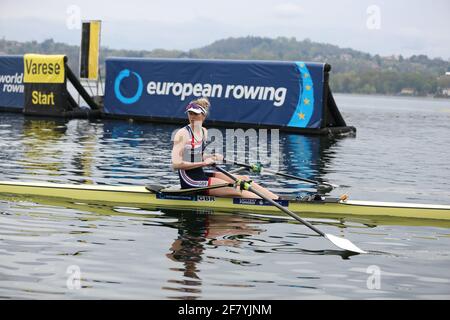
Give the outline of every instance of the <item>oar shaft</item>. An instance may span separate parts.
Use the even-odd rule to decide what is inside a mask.
[[[340,248],[345,250],[357,253],[367,253],[363,250],[362,250],[346,239],[334,236],[330,234],[326,234],[321,231],[286,208],[282,206],[273,200],[269,198],[257,190],[256,190],[248,183],[244,181],[244,188],[257,195],[282,211],[311,229],[320,235],[324,237],[330,241],[335,245]],[[233,175],[223,169],[219,167],[215,166],[217,170],[221,172],[230,178],[237,183],[240,181]]]
[[[320,185],[318,184],[329,185],[328,183],[320,183],[317,181],[312,180],[305,178],[303,178],[288,174],[280,172],[277,172],[269,169],[263,168],[264,171],[281,176],[293,179],[295,179],[310,183]]]
[[[326,235],[321,231],[308,222],[304,220],[289,210],[273,200],[267,197],[263,194],[251,186],[247,189],[251,192],[252,192],[273,205],[296,220],[300,222],[308,227],[317,233],[322,236]],[[216,165],[216,169],[235,181],[239,180],[234,176],[228,172],[217,166]]]
[[[298,180],[306,182],[317,185],[325,185],[331,187],[336,187],[328,183],[323,182],[323,183],[309,179],[296,176],[280,172],[265,168],[262,168],[263,171],[277,175],[285,177],[296,180]],[[231,163],[240,166],[244,167],[248,169],[253,170],[254,166],[247,164],[234,161],[229,161],[225,159],[223,161],[227,163]]]
[[[231,183],[225,183],[221,184],[213,185],[205,187],[201,187],[185,189],[179,189],[175,190],[167,189],[163,189],[159,190],[159,192],[168,193],[176,193],[183,194],[198,193],[203,192],[209,190],[227,187],[231,187],[235,186]]]
[[[296,220],[300,222],[322,236],[326,235],[321,231],[308,222],[304,220],[297,215],[292,212],[273,200],[269,198],[265,198],[264,195],[257,190],[250,186],[248,190],[254,193],[260,197],[264,199],[276,207]]]

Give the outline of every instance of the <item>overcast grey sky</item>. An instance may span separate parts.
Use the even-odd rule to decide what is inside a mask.
[[[401,54],[408,57],[414,54],[425,54],[431,57],[450,58],[450,0],[398,0],[384,1],[372,0],[310,1],[288,0],[188,0],[128,0],[124,1],[90,0],[43,0],[39,1],[23,0],[0,0],[0,37],[18,41],[53,39],[57,41],[75,44],[80,43],[80,31],[77,27],[78,16],[83,20],[96,19],[102,20],[102,45],[114,48],[151,50],[157,48],[188,50],[203,46],[227,37],[254,36],[276,37],[280,36],[295,37],[299,40],[309,38],[313,41],[329,43],[381,55]]]

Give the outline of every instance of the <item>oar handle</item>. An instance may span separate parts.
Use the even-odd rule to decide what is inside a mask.
[[[240,166],[248,169],[256,173],[260,173],[262,168],[261,164],[256,165],[252,165],[244,163],[242,163],[234,161],[228,161],[227,159],[223,159],[224,164],[225,163],[228,163]]]

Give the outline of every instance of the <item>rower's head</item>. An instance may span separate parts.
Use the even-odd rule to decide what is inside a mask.
[[[190,122],[199,122],[199,121],[203,122],[208,114],[209,109],[210,107],[210,103],[208,99],[209,98],[203,97],[192,101],[187,105],[186,109]]]

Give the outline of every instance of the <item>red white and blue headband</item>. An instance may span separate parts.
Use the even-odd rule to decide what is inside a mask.
[[[203,113],[205,115],[207,114],[206,109],[203,107],[195,103],[189,103],[186,108],[186,112],[193,112],[197,114]]]

